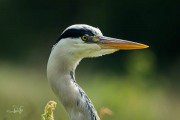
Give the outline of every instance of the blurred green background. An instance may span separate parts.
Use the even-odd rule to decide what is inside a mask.
[[[52,47],[55,42],[63,30],[67,27],[73,24],[88,24],[100,28],[104,35],[107,36],[143,43],[151,46],[147,49],[131,51],[120,51],[113,54],[97,58],[91,58],[85,59],[81,62],[76,71],[76,80],[86,92],[94,104],[98,112],[103,107],[107,107],[115,113],[111,116],[105,116],[104,120],[180,120],[180,96],[179,92],[180,88],[180,52],[179,47],[180,11],[178,3],[174,0],[100,0],[92,0],[88,1],[80,0],[0,0],[0,91],[0,120],[39,120],[45,105],[50,100],[54,100],[58,103],[55,112],[55,120],[67,120],[68,117],[63,107],[50,88],[46,76],[46,65]],[[13,105],[18,107],[23,106],[23,110],[22,114],[16,113],[17,114],[6,112],[14,110]]]

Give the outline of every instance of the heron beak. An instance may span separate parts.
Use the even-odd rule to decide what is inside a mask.
[[[141,49],[148,48],[149,46],[142,44],[138,43],[125,40],[113,38],[102,36],[100,37],[98,37],[99,39],[97,42],[98,45],[103,49],[111,49],[126,50]],[[97,39],[96,37],[96,41]]]

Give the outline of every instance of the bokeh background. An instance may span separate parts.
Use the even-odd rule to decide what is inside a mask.
[[[0,0],[0,120],[36,120],[41,119],[44,107],[49,100],[54,100],[58,103],[55,112],[55,120],[67,120],[68,117],[63,107],[50,88],[46,76],[46,65],[52,47],[55,42],[63,30],[67,27],[73,24],[88,24],[100,28],[104,35],[116,38],[139,42],[151,46],[147,49],[131,51],[119,51],[113,54],[97,58],[90,58],[82,60],[76,71],[76,77],[77,81],[86,92],[94,104],[98,112],[103,107],[107,107],[115,113],[111,116],[106,115],[104,120],[180,120],[180,49],[179,45],[180,13],[179,4],[174,0],[92,0],[88,1],[80,0]],[[16,114],[7,112],[8,110],[12,111],[14,109],[13,104],[18,107],[23,106],[23,111],[21,114],[17,113]]]

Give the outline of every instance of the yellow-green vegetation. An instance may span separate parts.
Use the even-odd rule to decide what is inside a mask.
[[[42,115],[42,120],[54,120],[53,111],[55,108],[57,103],[54,101],[49,101],[45,107],[44,112]]]
[[[76,79],[78,83],[85,91],[89,97],[92,101],[98,112],[100,112],[101,107],[109,108],[113,112],[113,116],[105,115],[103,120],[180,120],[180,99],[179,94],[173,93],[171,88],[168,85],[168,78],[164,75],[156,72],[156,68],[155,59],[151,53],[134,52],[130,52],[128,60],[125,62],[127,71],[125,74],[118,74],[114,70],[104,71],[103,68],[97,72],[94,72],[94,69],[86,64],[86,60],[83,60],[82,65],[81,63],[76,72]],[[48,83],[46,76],[46,67],[39,68],[27,66],[25,67],[21,65],[16,65],[6,62],[0,61],[0,120],[40,120],[44,109],[44,107],[48,100],[53,100],[57,102],[58,106],[54,112],[54,116],[55,120],[67,120],[69,119],[63,107],[57,98],[52,91]],[[13,105],[16,105],[17,107],[24,106],[20,109],[23,109],[22,113],[10,113],[6,110],[13,111]],[[121,63],[117,63],[118,66]]]

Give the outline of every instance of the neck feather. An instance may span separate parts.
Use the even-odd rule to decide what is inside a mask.
[[[73,78],[74,81],[74,76],[75,70],[81,59],[79,58],[74,57],[70,54],[72,53],[66,53],[68,52],[64,53],[65,52],[61,53],[59,52],[61,51],[63,51],[60,48],[56,47],[57,48],[53,49],[49,58],[47,68],[47,76],[50,84],[54,92],[56,93],[60,91],[55,87],[57,83],[55,82],[61,81],[62,86],[64,83],[65,81],[65,83],[70,82],[71,82]]]
[[[81,59],[82,58],[78,58],[71,53],[66,51],[66,53],[60,48],[62,47],[55,47],[52,51],[50,56],[49,59],[47,67],[47,74],[48,80],[50,84],[52,89],[55,93],[62,103],[67,112],[68,113],[71,120],[100,120],[96,111],[92,103],[80,86],[75,82],[74,73],[77,66]],[[62,51],[64,52],[60,54],[60,51]]]

